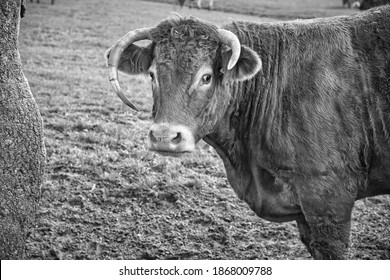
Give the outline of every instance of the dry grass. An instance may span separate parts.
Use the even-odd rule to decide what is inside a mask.
[[[294,223],[275,224],[267,222],[255,216],[245,203],[238,200],[226,179],[221,161],[207,145],[200,144],[195,154],[178,159],[164,158],[145,150],[144,143],[151,122],[150,115],[152,105],[150,85],[138,77],[122,77],[122,83],[141,111],[136,113],[125,107],[115,95],[108,82],[103,55],[105,50],[122,35],[131,29],[154,25],[169,15],[176,6],[142,1],[109,0],[58,0],[55,5],[29,3],[26,16],[21,23],[20,45],[23,67],[44,119],[48,164],[46,181],[42,188],[42,201],[39,224],[27,243],[29,259],[255,259],[307,259],[309,255],[299,240]],[[389,198],[377,198],[359,202],[355,212],[351,258],[388,259],[389,241]],[[263,18],[186,8],[178,11],[182,14],[191,13],[206,20],[222,23],[235,19],[263,21]]]

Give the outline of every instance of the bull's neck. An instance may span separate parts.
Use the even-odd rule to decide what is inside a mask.
[[[220,130],[208,135],[203,139],[210,145],[214,148],[223,161],[226,171],[227,177],[230,183],[240,199],[244,198],[249,184],[248,167],[249,161],[245,159],[246,155],[245,148],[241,139],[235,139],[235,133],[234,129],[229,129],[228,120],[225,126],[220,127]],[[225,122],[228,119],[224,119]]]
[[[249,81],[236,83],[232,84],[232,99],[228,108],[225,114],[217,124],[213,132],[204,139],[207,143],[214,147],[224,163],[229,181],[240,198],[243,198],[247,192],[251,176],[250,177],[251,164],[256,160],[252,157],[259,154],[261,150],[269,146],[273,128],[278,126],[276,120],[278,104],[274,104],[278,100],[268,95],[263,95],[257,85],[270,83],[264,79],[264,75],[260,73],[258,76]]]
[[[262,55],[262,69],[256,76],[249,80],[241,82],[234,82],[230,85],[231,99],[230,104],[223,118],[218,122],[214,131],[205,138],[205,141],[214,147],[224,162],[229,180],[239,197],[245,196],[246,189],[249,183],[248,174],[251,169],[251,162],[257,161],[252,157],[268,149],[271,145],[275,146],[280,131],[281,117],[282,96],[283,92],[281,79],[283,79],[282,69],[281,52],[283,53],[284,43],[277,43],[280,38],[270,31],[268,38],[274,36],[275,38],[262,42],[261,47],[255,42],[246,41],[245,38],[240,37],[240,41],[243,41],[255,51]],[[249,29],[253,29],[257,26],[250,26]],[[236,29],[234,33],[239,33]]]
[[[250,140],[253,146],[253,142],[251,139],[255,140],[256,145],[265,145],[264,148],[272,141],[274,141],[280,131],[282,104],[284,89],[289,82],[287,79],[286,68],[290,67],[287,57],[291,47],[283,28],[280,24],[268,24],[244,23],[238,22],[225,27],[238,36],[240,42],[258,53],[262,62],[262,69],[253,77],[249,80],[238,82],[234,82],[230,84],[231,101],[224,117],[217,126],[215,138],[220,138],[226,142],[226,131],[229,131],[228,135],[234,135],[233,139],[229,139],[228,142],[235,142],[240,141],[245,149]],[[232,145],[226,143],[220,145],[228,146]]]

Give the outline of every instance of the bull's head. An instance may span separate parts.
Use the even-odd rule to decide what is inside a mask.
[[[253,50],[241,45],[236,35],[226,29],[219,29],[213,24],[202,22],[193,18],[164,21],[154,28],[148,28],[131,31],[119,40],[107,53],[110,81],[122,101],[133,109],[138,110],[126,97],[119,86],[117,70],[130,74],[148,74],[151,79],[154,102],[153,110],[154,122],[149,133],[148,148],[164,154],[177,155],[194,150],[196,142],[213,132],[218,122],[224,115],[232,97],[231,82],[249,79],[261,69],[261,61],[259,57]],[[132,43],[145,39],[153,41],[147,46],[143,48]]]

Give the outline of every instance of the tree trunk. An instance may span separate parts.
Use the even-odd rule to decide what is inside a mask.
[[[36,103],[31,93],[27,80],[23,74],[18,47],[18,41],[21,5],[21,0],[0,0],[0,7],[0,131],[0,259],[25,259],[25,244],[26,238],[34,223],[40,196],[40,188],[43,178],[45,163],[45,151],[43,139],[43,129],[42,120]]]

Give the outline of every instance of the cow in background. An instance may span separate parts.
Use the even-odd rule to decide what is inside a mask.
[[[191,8],[195,8],[193,7],[200,9],[202,8],[202,0],[189,0],[189,2],[188,7]],[[213,8],[214,0],[208,0],[209,2],[208,9],[212,10]],[[185,0],[177,0],[178,3],[181,8],[184,6]]]
[[[342,1],[343,3],[343,7],[346,8],[351,8],[351,7],[353,8],[352,4],[359,1],[355,0],[344,0]],[[360,6],[360,3],[359,4]]]
[[[390,4],[390,0],[360,0],[360,6],[358,8],[361,10],[366,10],[371,8],[388,4]]]
[[[362,10],[366,10],[371,8],[388,4],[390,4],[390,0],[343,0],[343,6],[349,8],[354,8]]]
[[[189,0],[189,6],[190,8],[195,7],[199,9],[203,8],[202,7],[202,0]],[[208,8],[208,9],[212,10],[213,8],[214,0],[208,0],[209,3]]]
[[[51,4],[54,5],[55,1],[56,0],[51,0]],[[39,3],[40,3],[40,0],[38,0],[35,2]],[[29,1],[32,3],[35,1],[32,0]]]
[[[178,3],[181,8],[184,6],[185,0],[178,0]]]

